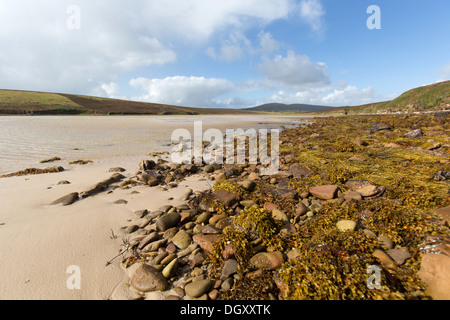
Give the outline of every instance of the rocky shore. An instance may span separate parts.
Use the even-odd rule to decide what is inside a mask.
[[[123,168],[111,168],[111,177],[83,190],[78,190],[54,201],[52,205],[70,206],[101,193],[113,193],[117,188],[137,193],[137,187],[168,191],[167,203],[156,210],[145,208],[133,211],[133,223],[122,227],[120,234],[112,235],[123,239],[116,256],[105,262],[106,267],[119,259],[127,278],[116,287],[110,299],[188,300],[351,299],[450,299],[450,237],[449,218],[450,214],[449,177],[450,126],[446,117],[427,115],[402,116],[361,116],[320,118],[299,127],[284,130],[280,137],[280,171],[273,175],[260,175],[261,165],[218,165],[170,164],[168,153],[151,153],[147,159],[140,162],[138,172],[128,176]],[[191,176],[210,182],[211,190],[201,191],[189,189],[182,195],[183,203],[174,205],[170,193]],[[117,199],[115,205],[127,205],[127,199]],[[372,270],[379,271],[379,278],[372,278]]]
[[[316,119],[313,123],[283,132],[281,138],[281,172],[271,176],[259,175],[259,165],[167,165],[161,157],[156,161],[143,161],[136,179],[121,184],[131,189],[135,182],[161,188],[173,188],[185,175],[203,174],[215,185],[207,192],[186,192],[184,204],[173,206],[169,204],[151,212],[145,209],[134,212],[142,223],[124,227],[124,243],[119,254],[129,279],[116,288],[111,299],[154,299],[158,300],[275,299],[449,299],[450,234],[449,229],[449,126],[446,118],[427,116],[360,117]],[[370,267],[378,267],[381,274],[377,288],[369,287]]]

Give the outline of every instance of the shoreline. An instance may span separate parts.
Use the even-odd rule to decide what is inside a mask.
[[[439,118],[430,116],[403,118],[397,117],[371,118],[351,117],[344,118],[323,118],[312,124],[283,131],[280,137],[281,172],[272,176],[260,175],[258,165],[220,166],[211,171],[202,165],[195,169],[191,166],[173,167],[161,160],[158,152],[151,156],[104,160],[58,173],[0,179],[0,192],[6,213],[0,215],[0,250],[8,257],[7,263],[0,265],[0,272],[8,275],[0,285],[0,299],[37,299],[128,300],[199,299],[216,300],[222,297],[236,299],[332,298],[341,297],[388,299],[395,297],[426,299],[428,294],[437,299],[448,299],[448,256],[439,253],[448,251],[449,228],[448,165],[448,124]],[[98,194],[86,197],[67,206],[50,206],[51,202],[72,192],[82,195],[96,183],[111,177],[110,168],[124,167],[123,177]],[[333,275],[336,271],[319,259],[332,259],[334,267],[345,269],[352,265],[351,278],[323,283],[329,289],[304,292],[312,278],[321,284],[323,273]],[[394,283],[383,282],[384,290],[378,291],[366,288],[367,265],[378,266],[395,278]],[[81,290],[69,290],[65,284],[70,275],[65,270],[72,265],[81,269]],[[341,292],[340,281],[355,284],[355,292]],[[151,186],[153,170],[160,172],[163,183]],[[257,292],[251,289],[261,281],[268,290]],[[291,277],[296,274],[306,287],[298,287]],[[140,183],[120,186],[131,178]],[[176,176],[179,169],[184,171],[181,182]],[[62,179],[70,180],[71,185],[57,184]],[[169,216],[179,217],[166,225]],[[303,278],[305,265],[310,279]],[[262,234],[254,224],[264,226]],[[426,291],[422,281],[426,282],[430,291]],[[154,163],[140,161],[153,158]],[[235,229],[236,223],[246,230]]]

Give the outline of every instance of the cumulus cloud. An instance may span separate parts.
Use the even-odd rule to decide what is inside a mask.
[[[292,0],[280,0],[275,3],[271,0],[231,0],[227,1],[177,0],[135,0],[124,5],[123,1],[115,0],[78,0],[74,2],[70,0],[2,0],[0,14],[0,42],[2,46],[0,53],[0,87],[7,88],[78,93],[92,93],[104,84],[115,80],[122,75],[148,66],[169,64],[177,61],[177,45],[188,45],[207,41],[213,34],[230,26],[244,30],[255,24],[262,25],[287,16],[295,4]],[[223,56],[230,60],[239,58],[240,52],[231,45],[229,49],[224,49]],[[68,28],[75,22],[79,22],[79,28]],[[79,10],[67,10],[72,7]]]
[[[361,105],[384,100],[384,97],[378,93],[371,87],[360,89],[354,86],[343,83],[338,83],[325,86],[316,87],[294,92],[290,92],[281,90],[269,96],[260,102],[263,103],[273,102],[289,104],[297,103],[337,107],[342,106],[348,106]]]
[[[230,34],[227,39],[221,41],[221,47],[217,50],[213,47],[209,47],[206,51],[207,55],[214,59],[214,60],[230,62],[239,61],[244,59],[249,56],[261,54],[262,55],[267,55],[276,51],[281,47],[281,43],[275,40],[269,32],[261,31],[254,42],[253,42],[240,31],[237,31]]]
[[[177,76],[173,77],[168,77],[161,79],[138,78],[130,80],[130,84],[133,88],[144,91],[142,95],[133,98],[133,100],[152,102],[167,104],[187,106],[198,107],[215,107],[221,104],[219,97],[224,94],[231,92],[235,87],[233,83],[227,80],[214,78]]]
[[[106,1],[89,2],[80,0],[77,4],[78,10],[67,10],[70,6],[70,1],[15,1],[5,0],[0,16],[0,41],[2,45],[0,52],[0,87],[10,88],[78,93],[89,93],[100,84],[110,82],[120,74],[151,65],[161,65],[176,61],[176,54],[159,40],[138,30],[132,25],[121,23],[121,19],[132,13],[127,9],[112,6]],[[79,25],[73,28],[71,22],[79,20]],[[78,14],[78,19],[73,19],[73,14]],[[109,9],[104,13],[104,7]]]
[[[324,25],[324,17],[325,13],[324,9],[320,0],[302,0],[299,5],[300,16],[302,20],[306,23],[311,27],[313,31],[318,32],[323,31]]]
[[[258,67],[259,71],[266,77],[265,84],[269,87],[285,87],[294,89],[298,89],[308,85],[328,84],[329,79],[326,73],[327,65],[322,62],[312,62],[308,56],[295,54],[293,51],[289,51],[285,57],[278,55],[273,59],[266,58]]]

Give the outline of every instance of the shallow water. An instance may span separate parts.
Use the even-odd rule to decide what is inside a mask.
[[[207,115],[203,116],[56,116],[10,116],[0,117],[0,174],[10,173],[32,167],[42,168],[58,164],[40,164],[38,161],[57,156],[67,161],[84,160],[94,160],[118,157],[137,156],[146,156],[149,152],[169,150],[170,141],[173,130],[180,128],[187,129],[192,132],[194,121],[203,121],[203,130],[214,128],[221,130],[242,128],[243,129],[278,128],[282,125],[304,121],[304,117],[262,115],[248,116],[219,115],[214,116]]]

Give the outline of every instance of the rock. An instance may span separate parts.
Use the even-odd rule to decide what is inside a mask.
[[[382,235],[379,235],[378,238],[378,240],[382,246],[386,249],[393,249],[394,247],[394,243],[391,239],[386,236]]]
[[[289,219],[287,215],[282,211],[278,209],[273,209],[272,212],[272,217],[276,220],[278,220],[284,222],[289,222]]]
[[[446,207],[440,208],[432,210],[432,213],[439,215],[442,219],[443,220],[443,224],[449,225],[450,223],[450,206],[448,206]]]
[[[296,207],[295,214],[297,216],[302,216],[306,214],[309,210],[307,206],[304,204],[300,202]]]
[[[372,185],[368,185],[357,189],[356,192],[360,193],[363,197],[370,197],[375,195],[378,193],[378,189],[376,186]]]
[[[79,199],[79,195],[76,191],[75,193],[71,193],[58,199],[51,203],[51,205],[57,205],[62,204],[60,205],[67,206],[72,204]]]
[[[140,170],[145,171],[152,170],[154,167],[155,169],[156,163],[152,160],[142,160],[139,165]]]
[[[162,265],[166,265],[170,264],[173,260],[177,258],[177,254],[176,253],[172,253],[170,254],[169,254],[160,261],[161,266]],[[156,264],[156,261],[154,261],[154,264]],[[166,253],[168,253],[167,251]]]
[[[402,265],[407,259],[411,258],[411,254],[409,253],[407,249],[388,249],[386,253],[397,263],[400,265]]]
[[[228,192],[224,190],[218,190],[214,192],[213,195],[214,196],[223,202],[226,206],[230,206],[239,201],[240,201],[240,196],[236,194]]]
[[[423,255],[421,263],[421,267],[418,274],[421,279],[428,287],[426,293],[431,296],[435,300],[450,300],[450,274],[449,269],[450,261],[450,257],[444,254],[435,254],[432,253]]]
[[[139,218],[143,218],[144,217],[148,214],[148,210],[144,209],[145,210],[140,210],[134,211],[135,216]]]
[[[212,173],[216,170],[215,169],[213,165],[207,165],[204,167],[204,171],[207,173]]]
[[[407,133],[403,135],[410,138],[415,138],[423,136],[423,130],[421,129],[418,129],[410,131]]]
[[[232,278],[226,278],[222,283],[220,287],[223,292],[225,292],[229,291],[232,287],[234,283],[234,279]]]
[[[303,178],[307,177],[312,174],[311,173],[309,170],[297,164],[290,166],[289,172],[296,178]]]
[[[372,255],[379,260],[382,265],[389,269],[395,269],[396,267],[395,263],[384,251],[377,249],[375,249]]]
[[[238,262],[237,261],[233,259],[228,259],[230,260],[226,260],[222,269],[222,278],[227,278],[237,272],[238,264]]]
[[[336,226],[340,231],[344,232],[348,231],[352,232],[355,230],[356,226],[356,222],[351,220],[341,220],[336,223]]]
[[[122,199],[120,199],[113,202],[115,204],[127,204],[128,202],[129,201]]]
[[[278,209],[278,206],[277,205],[270,202],[265,202],[263,207],[264,209],[265,210],[271,212],[275,209]]]
[[[196,298],[198,298],[205,294],[209,292],[209,291],[212,287],[214,283],[210,280],[208,279],[204,279],[206,280],[202,280],[194,281],[186,285],[184,289],[186,294],[191,297]]]
[[[372,185],[369,181],[365,180],[348,180],[345,184],[347,187],[354,191],[360,188]]]
[[[254,181],[250,180],[245,180],[237,183],[248,191],[251,192],[255,189],[256,183]]]
[[[248,176],[249,179],[253,181],[258,180],[259,178],[259,174],[255,172],[251,172]]]
[[[97,194],[104,191],[112,184],[120,181],[125,178],[122,174],[118,173],[114,173],[110,178],[100,182],[96,184],[89,189],[81,193],[80,196],[84,198]]]
[[[168,287],[167,281],[161,273],[151,266],[147,264],[144,264],[138,268],[135,273],[130,282],[130,285],[137,290],[142,292],[161,291],[165,291]]]
[[[147,171],[141,175],[139,179],[144,183],[150,186],[155,186],[159,185],[162,179],[162,176],[159,174],[155,172],[151,171]]]
[[[66,180],[61,180],[63,181],[59,181],[58,184],[59,185],[65,185],[72,184],[70,182]]]
[[[156,226],[159,231],[165,231],[175,226],[180,222],[181,218],[180,214],[173,212],[159,217],[156,223]]]
[[[359,201],[357,200],[362,200],[362,196],[359,192],[353,191],[349,191],[344,194],[344,199],[348,201],[354,200]]]
[[[202,233],[205,234],[218,234],[222,233],[221,229],[215,227],[209,224],[202,228]]]
[[[167,279],[169,279],[175,276],[178,268],[178,259],[174,258],[162,271],[162,275]]]
[[[209,220],[209,224],[213,226],[216,226],[217,222],[223,219],[228,217],[227,215],[223,214],[217,215],[219,214],[216,214],[212,216]]]
[[[194,235],[193,238],[194,243],[198,244],[206,253],[211,254],[212,254],[213,250],[213,243],[219,239],[219,235],[215,234],[207,234],[207,235],[199,233],[199,234]]]
[[[132,226],[128,226],[125,231],[127,234],[131,234],[137,231],[138,229],[139,231],[139,226],[135,225],[130,225]]]
[[[392,129],[391,126],[385,123],[381,122],[382,123],[377,123],[372,125],[370,129],[365,133],[371,134],[375,133],[379,131],[390,130]]]
[[[186,249],[191,243],[192,239],[190,235],[185,231],[184,230],[180,230],[172,239],[172,242],[180,249]]]
[[[310,188],[309,192],[314,196],[317,198],[324,200],[330,200],[335,198],[338,190],[340,188],[336,185],[321,185],[323,186],[319,186]]]
[[[116,172],[120,173],[121,172],[125,172],[126,170],[124,168],[120,167],[113,167],[115,168],[111,168],[110,167],[109,172]]]
[[[158,232],[152,232],[143,239],[140,242],[138,246],[139,251],[140,250],[142,249],[150,243],[158,239],[159,237],[157,233]]]
[[[450,171],[446,171],[442,170],[435,173],[433,179],[437,181],[446,181],[450,180]]]
[[[203,224],[208,222],[211,217],[211,213],[207,212],[203,212],[203,213],[198,216],[197,215],[196,222],[198,224]]]
[[[278,268],[285,262],[283,253],[278,251],[276,252],[262,252],[255,255],[251,258],[249,262],[251,266],[252,266],[259,269],[270,269],[274,270]]]
[[[240,204],[245,207],[249,207],[248,208],[254,205],[256,203],[252,200],[242,200],[244,201],[240,201]]]
[[[351,157],[347,160],[351,161],[364,162],[366,161],[366,159],[354,156],[352,157]]]

